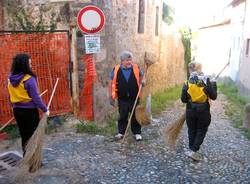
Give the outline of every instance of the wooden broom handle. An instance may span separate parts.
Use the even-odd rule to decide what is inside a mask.
[[[137,103],[139,97],[141,92],[142,86],[142,84],[140,84],[138,92],[133,106],[129,119],[125,132],[125,133],[124,135],[121,143],[123,144],[125,140],[128,130],[130,126],[132,117]],[[147,72],[148,67],[146,64],[145,68],[145,72],[142,79],[144,79],[145,76]]]
[[[49,109],[50,106],[55,93],[59,80],[59,78],[57,78],[56,82],[53,89],[52,93],[49,100],[47,108]]]
[[[142,84],[141,84],[138,91],[136,99],[134,103],[133,108],[130,115],[128,123],[126,128],[125,133],[124,135],[121,143],[123,144],[125,140],[128,130],[130,126],[132,117],[137,103],[142,87]]]
[[[214,79],[217,80],[217,79],[220,75],[230,63],[229,61],[223,68],[216,76]]]
[[[11,119],[0,128],[0,132],[14,120],[14,117],[11,118]],[[48,90],[47,89],[41,93],[40,96],[42,96],[46,93],[47,93]]]

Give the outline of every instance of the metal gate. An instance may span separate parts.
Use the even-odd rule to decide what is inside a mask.
[[[38,85],[40,92],[48,89],[48,91],[42,98],[47,104],[57,77],[60,78],[56,92],[50,109],[51,115],[57,115],[72,111],[70,89],[70,73],[69,69],[70,59],[70,48],[69,35],[67,31],[41,32],[26,32],[18,31],[20,32],[2,31],[0,34],[0,124],[3,124],[12,117],[12,112],[7,89],[7,80],[10,70],[13,57],[18,53],[27,53],[32,58],[32,70],[38,75]]]

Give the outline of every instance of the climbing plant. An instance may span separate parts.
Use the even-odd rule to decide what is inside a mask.
[[[191,40],[192,36],[191,29],[189,28],[182,28],[180,31],[182,35],[182,42],[184,46],[185,51],[184,53],[185,67],[187,70],[188,65],[191,61]],[[188,75],[188,70],[187,72],[187,77]]]
[[[35,31],[39,31],[48,30],[52,31],[56,29],[57,27],[57,23],[56,21],[57,17],[55,12],[51,10],[52,8],[48,6],[44,5],[41,5],[37,7],[29,7],[24,5],[19,2],[19,0],[8,0],[10,1],[5,1],[5,5],[10,19],[9,22],[9,27],[14,30]],[[47,21],[45,18],[45,14],[48,16]],[[13,4],[17,4],[14,7]]]

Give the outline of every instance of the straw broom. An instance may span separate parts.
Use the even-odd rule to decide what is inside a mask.
[[[138,105],[135,110],[135,113],[136,119],[141,126],[145,126],[150,124],[151,123],[151,119],[149,114],[147,114],[145,107],[142,105]]]
[[[186,119],[186,113],[183,113],[177,120],[166,126],[166,128],[164,130],[165,136],[165,140],[167,144],[170,147],[174,148],[176,144],[176,141],[178,138],[182,129],[184,123]]]
[[[151,122],[151,115],[146,109],[144,104],[139,104],[141,105],[137,105],[135,111],[135,115],[136,119],[141,126],[145,126],[150,124]],[[156,59],[155,59],[153,54],[151,53],[145,52],[144,58],[144,62],[145,68],[144,79],[146,82],[147,74],[147,70],[150,65],[154,64]]]
[[[41,120],[40,121],[38,126],[32,136],[29,140],[25,148],[25,152],[26,150],[24,157],[21,162],[20,161],[19,168],[22,170],[26,170],[28,165],[28,167],[30,172],[34,172],[38,170],[41,166],[42,162],[42,144],[45,134],[45,130],[47,126],[47,115],[44,114]],[[48,109],[49,109],[59,80],[59,78],[57,78],[56,82],[49,101],[48,104]]]
[[[150,124],[151,122],[151,95],[149,95],[146,100],[146,104],[144,104],[144,103],[137,106],[136,105],[135,114],[136,119],[141,126],[145,126]],[[148,106],[149,104],[149,108]]]

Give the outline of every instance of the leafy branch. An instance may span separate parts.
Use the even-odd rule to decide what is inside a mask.
[[[31,16],[34,11],[34,8],[28,7],[26,7],[17,3],[17,6],[15,7],[11,5],[13,2],[12,3],[8,2],[7,5],[7,11],[12,22],[11,23],[10,28],[11,26],[13,30],[20,29],[26,31],[41,31],[48,30],[52,31],[56,29],[57,27],[57,23],[56,21],[57,17],[55,12],[51,12],[50,19],[51,20],[47,21],[44,18],[44,14],[46,13],[46,9],[42,6],[44,5],[39,6],[39,14],[38,18],[35,18],[35,19]]]
[[[192,33],[190,28],[182,28],[180,31],[182,35],[182,41],[185,51],[184,55],[185,65],[186,70],[188,66],[188,65],[191,61],[191,43]],[[187,74],[188,76],[188,71]]]

